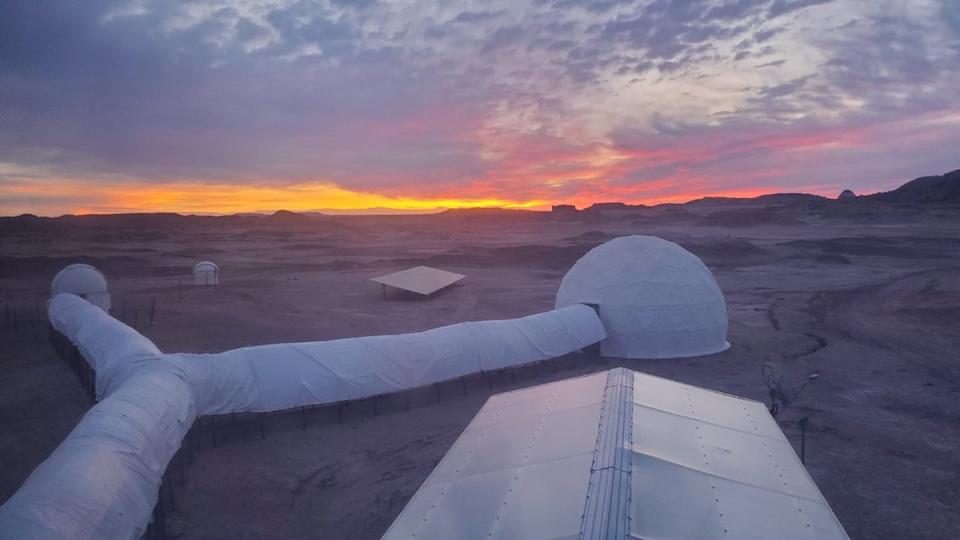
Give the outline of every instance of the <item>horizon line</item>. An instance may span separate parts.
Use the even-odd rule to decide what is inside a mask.
[[[596,201],[581,207],[571,203],[556,203],[543,208],[512,208],[508,206],[499,206],[443,207],[412,209],[381,207],[349,209],[317,209],[293,211],[282,208],[271,210],[256,210],[237,212],[206,212],[146,211],[88,212],[67,213],[56,215],[44,215],[31,212],[25,212],[15,215],[0,215],[0,218],[14,218],[28,216],[51,219],[70,217],[118,216],[129,215],[176,215],[186,217],[268,217],[283,212],[298,215],[319,215],[335,217],[344,216],[362,217],[367,216],[397,216],[434,215],[452,211],[495,210],[540,213],[552,213],[553,207],[564,206],[571,206],[578,212],[600,205],[621,205],[633,207],[655,208],[663,206],[680,206],[704,200],[751,200],[769,196],[782,195],[792,195],[818,197],[827,200],[837,200],[837,198],[806,192],[769,192],[750,197],[739,197],[720,195],[707,195],[680,202],[660,202],[652,204],[618,201]],[[857,197],[867,196],[885,192],[879,191],[875,193],[859,195]]]

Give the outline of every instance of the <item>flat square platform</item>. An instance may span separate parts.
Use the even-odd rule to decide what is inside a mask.
[[[447,287],[465,278],[465,275],[425,266],[419,266],[378,277],[372,278],[371,281],[396,288],[427,296]]]

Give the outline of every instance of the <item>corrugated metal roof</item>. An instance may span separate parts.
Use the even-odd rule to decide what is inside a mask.
[[[633,395],[633,372],[625,369],[616,369],[608,372],[599,422],[599,429],[580,531],[580,538],[624,538],[629,527],[629,513],[632,487],[631,482],[631,466]]]
[[[385,534],[385,538],[779,538],[783,539],[848,538],[787,440],[763,404],[620,368],[609,371],[492,396]]]

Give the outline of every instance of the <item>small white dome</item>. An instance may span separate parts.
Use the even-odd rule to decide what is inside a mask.
[[[218,271],[218,267],[215,263],[208,261],[200,261],[194,265],[193,270],[196,271]]]
[[[705,355],[722,351],[730,347],[726,339],[728,323],[725,299],[713,275],[700,259],[677,244],[652,236],[630,236],[617,238],[596,247],[577,261],[563,279],[556,300],[557,308],[579,303],[598,305],[600,317],[609,336],[601,345],[603,356],[634,358],[669,358]]]
[[[90,264],[76,263],[67,266],[57,273],[52,282],[51,287],[52,296],[68,293],[82,297],[106,311],[110,310],[111,302],[106,279],[102,273]]]
[[[219,268],[215,263],[208,261],[203,261],[196,263],[193,267],[194,285],[216,285],[219,281]]]

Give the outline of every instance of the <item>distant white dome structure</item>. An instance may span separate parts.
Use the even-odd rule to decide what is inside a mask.
[[[202,261],[195,264],[193,268],[194,285],[217,285],[219,282],[219,268],[215,263],[208,261]]]
[[[74,294],[83,298],[104,310],[109,312],[111,305],[111,298],[105,277],[99,270],[89,264],[75,263],[67,266],[56,274],[51,285],[52,296],[67,293]]]
[[[563,279],[555,301],[558,308],[580,303],[598,306],[599,314],[609,337],[601,343],[601,354],[606,357],[641,358],[654,359],[698,356],[721,352],[729,347],[727,340],[728,320],[725,299],[712,273],[699,258],[675,243],[651,236],[627,236],[614,239],[598,246],[579,259]]]

